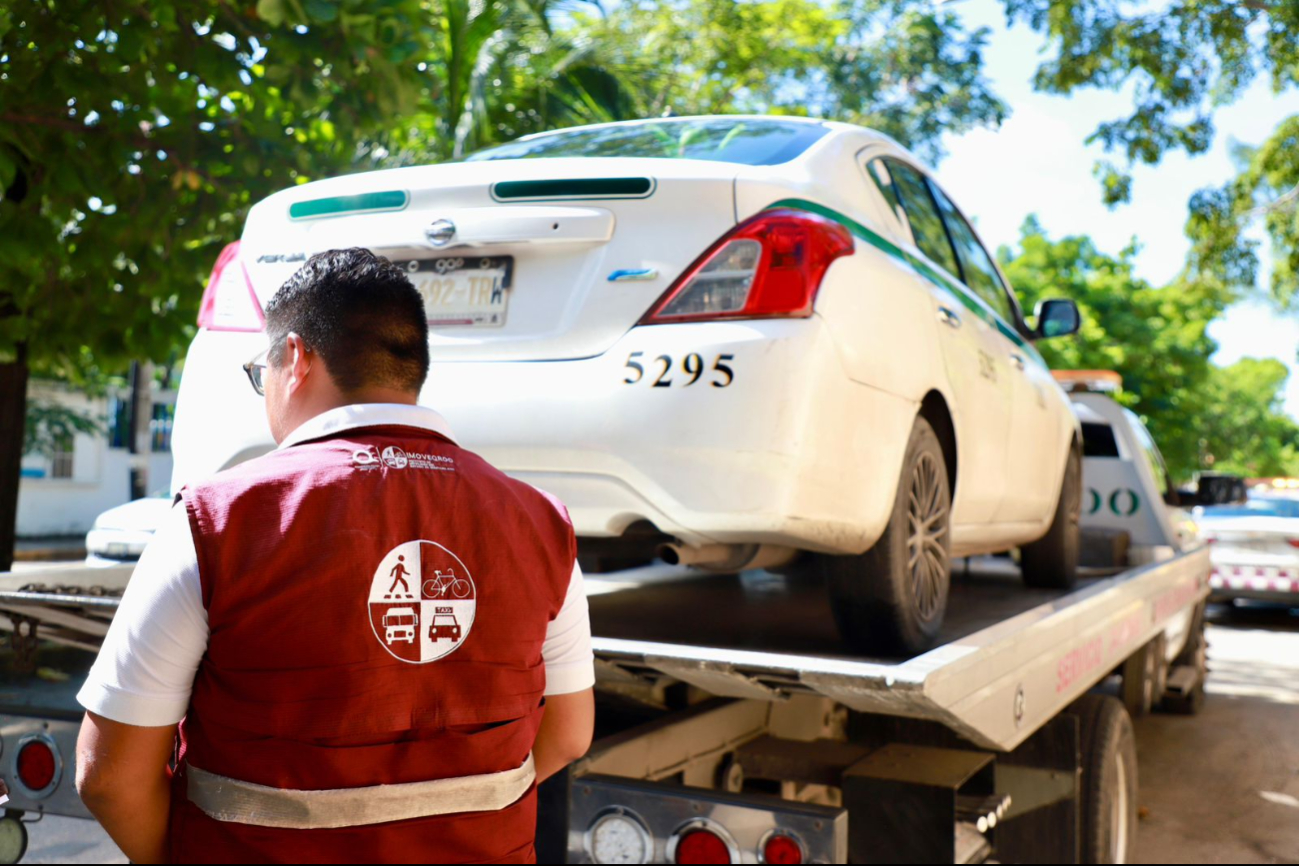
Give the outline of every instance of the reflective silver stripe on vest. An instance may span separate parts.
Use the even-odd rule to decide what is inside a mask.
[[[339,789],[311,790],[282,789],[229,778],[187,765],[187,792],[189,800],[210,817],[220,821],[271,827],[298,829],[320,829],[376,824],[452,813],[498,811],[512,804],[526,794],[535,779],[535,766],[531,753],[520,768],[496,773],[420,782]]]

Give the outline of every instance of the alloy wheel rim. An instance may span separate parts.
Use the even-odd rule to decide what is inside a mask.
[[[945,484],[935,457],[923,453],[914,468],[908,493],[908,566],[916,609],[923,620],[930,621],[936,616],[943,603],[943,587],[948,571],[948,554],[945,543],[948,530],[947,519],[949,508],[944,495]]]

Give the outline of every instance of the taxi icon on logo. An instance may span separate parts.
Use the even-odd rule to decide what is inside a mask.
[[[444,639],[459,641],[461,637],[461,628],[455,617],[452,607],[438,607],[429,628],[429,639],[435,642]]]

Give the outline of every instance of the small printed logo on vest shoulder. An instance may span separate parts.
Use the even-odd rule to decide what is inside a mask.
[[[435,661],[452,653],[467,639],[476,616],[476,588],[465,564],[450,550],[433,541],[417,540],[398,545],[381,560],[372,580],[368,601],[371,623],[375,637],[388,653],[403,661],[417,664]]]
[[[407,468],[440,471],[456,471],[455,459],[445,455],[413,452],[409,452],[398,446],[391,445],[383,447],[381,451],[377,446],[368,446],[352,451],[351,462],[353,467],[363,470],[372,470],[384,467],[396,470],[402,470]]]

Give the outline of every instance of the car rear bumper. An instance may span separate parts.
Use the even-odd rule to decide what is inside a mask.
[[[1214,561],[1210,574],[1211,599],[1226,600],[1237,598],[1247,598],[1293,604],[1299,604],[1299,562],[1284,566],[1242,563],[1230,563]]]
[[[605,354],[586,359],[540,362],[440,362],[436,356],[420,401],[444,414],[460,443],[504,471],[560,498],[568,507],[579,536],[613,538],[641,520],[688,544],[759,542],[836,553],[860,553],[876,541],[891,513],[900,465],[918,405],[896,395],[849,380],[827,329],[815,318],[681,324],[634,327]],[[238,367],[265,343],[264,336],[201,332],[187,360],[173,435],[176,486],[273,448],[262,405]]]
[[[912,402],[848,380],[827,330],[815,316],[804,320],[774,320],[644,326],[630,330],[611,351],[592,359],[532,364],[440,364],[436,361],[423,397],[445,415],[462,443],[508,473],[558,496],[567,506],[580,536],[613,538],[641,519],[688,544],[758,542],[840,553],[862,552],[879,537],[892,507],[902,456],[917,408]],[[698,378],[682,369],[688,358],[691,369],[703,368]]]

